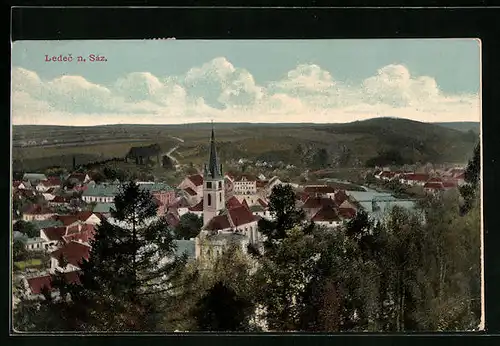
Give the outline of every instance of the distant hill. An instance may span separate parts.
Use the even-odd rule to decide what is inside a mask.
[[[223,161],[242,158],[267,161],[281,161],[299,166],[308,165],[321,150],[327,150],[329,163],[337,159],[347,166],[387,159],[410,163],[417,162],[449,162],[464,163],[468,161],[479,138],[477,134],[467,131],[474,127],[479,128],[479,123],[427,123],[397,118],[376,118],[368,120],[339,124],[294,123],[286,124],[215,123],[219,152]],[[211,124],[207,123],[176,125],[114,125],[83,127],[55,126],[13,126],[14,147],[13,159],[34,170],[49,162],[55,162],[68,155],[82,155],[82,162],[92,159],[84,155],[97,154],[104,159],[123,156],[132,146],[162,143],[163,150],[179,145],[176,154],[181,162],[200,164],[207,159]],[[36,141],[36,146],[21,147],[27,140]],[[186,142],[180,143],[172,137],[178,137]],[[39,146],[44,140],[49,142],[44,146]]]
[[[471,130],[479,134],[480,132],[480,122],[441,122],[439,123],[433,123],[433,124],[452,129],[464,132]]]

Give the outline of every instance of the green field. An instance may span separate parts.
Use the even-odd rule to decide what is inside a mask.
[[[14,267],[17,269],[22,271],[26,269],[27,268],[38,268],[42,266],[42,261],[39,259],[31,259],[31,260],[16,262],[14,262]]]

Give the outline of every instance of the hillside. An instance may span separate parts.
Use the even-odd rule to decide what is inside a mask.
[[[479,134],[481,125],[480,122],[446,122],[442,123],[434,123],[434,124],[451,129],[457,130],[459,131],[466,132],[471,130],[475,133]]]
[[[368,161],[378,157],[392,157],[397,156],[396,161],[402,160],[406,163],[421,162],[466,162],[479,138],[475,135],[440,125],[393,118],[377,118],[368,120],[342,124],[267,124],[235,123],[215,124],[219,152],[223,161],[236,160],[243,158],[266,161],[279,161],[305,167],[335,162],[339,165],[348,167],[363,165]],[[115,125],[84,127],[44,126],[13,126],[14,145],[13,152],[14,169],[35,170],[58,165],[68,167],[74,154],[77,158],[78,163],[124,156],[131,147],[159,143],[163,151],[178,145],[174,155],[182,163],[202,164],[207,158],[211,124],[198,124],[172,125]],[[28,139],[37,143],[25,143]]]

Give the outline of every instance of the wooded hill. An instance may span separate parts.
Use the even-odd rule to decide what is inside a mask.
[[[216,123],[215,128],[220,156],[223,161],[236,160],[243,158],[266,161],[281,161],[299,166],[304,165],[315,165],[320,166],[336,163],[345,166],[372,164],[389,160],[405,163],[426,162],[440,163],[445,162],[466,163],[475,145],[479,140],[479,136],[472,131],[461,131],[439,124],[427,123],[395,118],[377,118],[368,120],[342,124],[315,124],[311,123],[289,124]],[[68,157],[77,156],[77,161],[82,164],[89,160],[106,159],[125,156],[132,146],[159,143],[163,150],[179,145],[178,150],[174,154],[181,163],[201,164],[207,159],[211,124],[202,123],[198,124],[168,125],[113,125],[86,127],[52,126],[13,126],[14,147],[13,152],[14,165],[29,170],[43,169],[47,166],[70,164]],[[51,144],[20,147],[20,142],[28,138],[39,143],[47,139]],[[183,143],[172,137],[184,139]]]

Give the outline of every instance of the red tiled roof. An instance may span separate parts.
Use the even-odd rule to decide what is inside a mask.
[[[233,208],[242,206],[242,205],[239,201],[235,196],[233,196],[227,200],[225,204],[227,209],[231,209]]]
[[[191,188],[189,187],[183,190],[188,193],[188,194],[192,196],[196,196],[197,195],[196,191],[195,191]]]
[[[335,203],[332,199],[324,197],[309,197],[306,201],[302,207],[304,209],[317,209],[322,207],[327,206],[335,207]]]
[[[424,189],[428,189],[441,190],[443,189],[443,184],[439,182],[429,182],[423,185]]]
[[[350,219],[354,218],[356,214],[356,210],[351,208],[339,208],[339,214],[342,218],[346,219]]]
[[[338,214],[336,210],[330,206],[324,206],[313,216],[312,221],[329,221],[327,222],[334,221],[340,221],[339,215]]]
[[[18,187],[22,182],[23,181],[13,181],[13,187]]]
[[[51,241],[58,241],[62,240],[62,238],[66,233],[66,227],[51,227],[43,229],[43,231],[47,238]]]
[[[193,211],[198,212],[203,211],[203,199],[201,199],[197,204],[193,206],[188,208],[189,211]]]
[[[429,179],[429,175],[428,174],[418,173],[412,173],[405,175],[405,177],[406,180],[416,181],[425,182]]]
[[[246,199],[243,199],[242,203],[240,204],[242,205],[248,209],[249,209],[248,203],[247,203]]]
[[[236,227],[247,224],[251,222],[255,221],[255,218],[251,211],[246,207],[245,206],[241,206],[228,210],[228,213],[235,227]]]
[[[333,193],[335,192],[335,189],[333,187],[325,185],[321,185],[323,186],[307,186],[304,188],[304,192],[307,193],[318,193],[322,194]]]
[[[344,201],[348,199],[348,197],[344,190],[340,190],[334,195],[334,199],[337,205],[339,205],[343,203]]]
[[[431,178],[426,182],[430,183],[435,182],[442,183],[442,179],[438,177],[435,177]]]
[[[93,215],[95,214],[94,212],[90,211],[80,211],[74,216],[76,216],[78,220],[83,221],[83,222],[87,220]]]
[[[51,285],[52,281],[52,275],[45,275],[43,276],[30,278],[26,280],[32,293],[36,295],[41,294],[43,287],[47,287],[51,292],[53,289]],[[62,275],[68,283],[79,284],[80,280],[79,275],[80,271],[74,271],[70,272],[67,272]]]
[[[229,221],[228,216],[227,214],[221,214],[223,215],[218,215],[212,218],[208,223],[206,227],[206,229],[215,231],[218,230],[226,229],[231,228],[231,225]]]
[[[62,196],[55,196],[51,201],[50,199],[49,203],[69,203],[68,199]]]
[[[203,178],[200,174],[196,174],[194,175],[188,176],[188,178],[195,186],[199,186],[203,185]]]
[[[87,245],[78,242],[72,241],[61,248],[51,253],[51,257],[58,259],[62,254],[66,261],[71,264],[75,266],[79,266],[83,259],[88,259],[90,252],[90,247]]]

